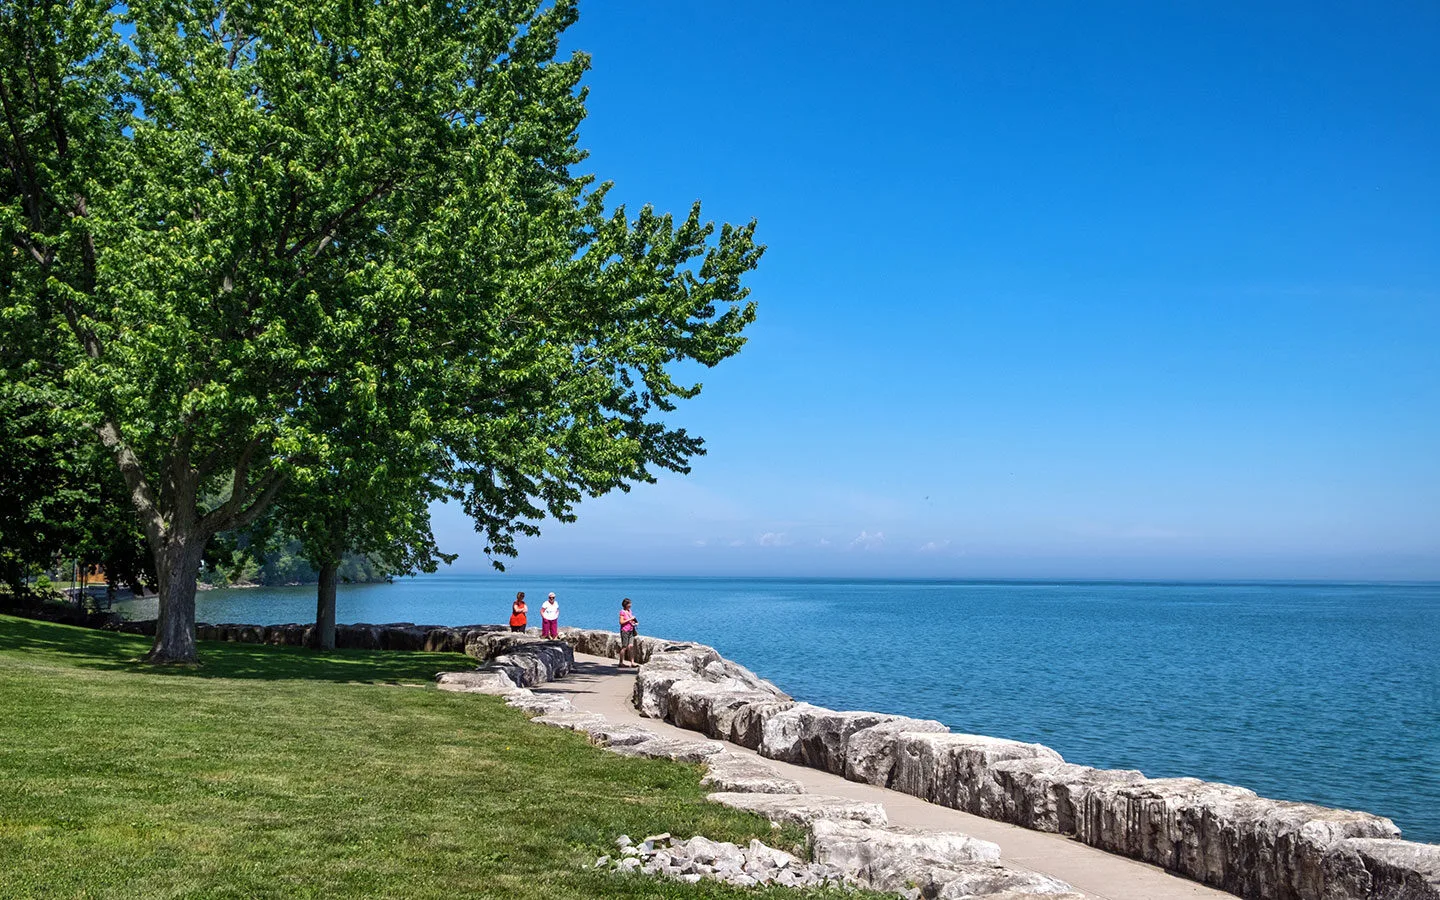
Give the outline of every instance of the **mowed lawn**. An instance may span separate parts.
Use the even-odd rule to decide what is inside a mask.
[[[786,846],[803,839],[799,831],[774,832],[766,821],[705,802],[698,767],[618,757],[589,746],[582,735],[534,725],[494,698],[441,692],[430,682],[436,672],[469,666],[467,658],[450,654],[342,651],[323,655],[295,648],[202,643],[200,669],[156,670],[135,661],[149,648],[146,639],[0,616],[0,897],[190,898],[293,897],[782,897],[798,893],[779,889],[744,891],[715,883],[687,884],[593,870],[592,863],[622,831],[636,838],[662,831],[744,842],[755,836]]]

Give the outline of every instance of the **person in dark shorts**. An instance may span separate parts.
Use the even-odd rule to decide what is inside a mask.
[[[619,617],[621,644],[618,665],[622,667],[628,665],[639,665],[635,660],[635,653],[634,640],[638,632],[638,620],[631,611],[631,602],[630,598],[623,598]]]
[[[524,632],[527,624],[527,607],[525,601],[525,595],[523,591],[517,592],[516,599],[512,606],[512,613],[509,620],[510,630],[514,632]]]

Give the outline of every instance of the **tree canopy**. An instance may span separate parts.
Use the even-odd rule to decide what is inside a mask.
[[[738,352],[755,310],[741,281],[762,255],[751,224],[714,228],[696,205],[682,218],[610,204],[609,185],[573,169],[584,160],[577,129],[585,114],[584,53],[558,58],[561,33],[576,20],[575,3],[289,0],[263,4],[10,0],[0,7],[0,149],[7,174],[0,191],[0,341],[44,348],[5,373],[100,440],[115,460],[156,562],[162,600],[152,660],[193,661],[195,577],[209,537],[250,524],[289,488],[323,483],[357,460],[421,472],[429,490],[461,499],[494,556],[514,555],[516,533],[533,533],[541,517],[571,518],[578,499],[652,478],[654,469],[685,471],[702,442],[664,419],[700,386],[676,381],[673,364],[688,359],[710,366]],[[209,509],[199,499],[217,492],[227,499]]]

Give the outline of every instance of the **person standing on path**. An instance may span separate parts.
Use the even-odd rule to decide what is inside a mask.
[[[542,603],[541,611],[542,623],[541,636],[558,640],[558,618],[559,612],[555,594],[550,592],[546,601]]]
[[[517,593],[516,598],[512,606],[512,612],[509,622],[511,632],[524,632],[527,624],[527,607],[525,601],[525,595],[522,591]]]
[[[631,601],[628,597],[622,600],[619,616],[621,643],[618,666],[623,667],[627,665],[627,654],[629,658],[628,665],[636,665],[634,640],[637,634],[638,620],[631,611]]]

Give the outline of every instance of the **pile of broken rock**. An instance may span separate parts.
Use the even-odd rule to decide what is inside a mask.
[[[743,887],[773,884],[792,887],[815,887],[846,884],[846,875],[838,866],[806,862],[786,851],[768,846],[757,839],[744,848],[729,842],[718,842],[698,835],[688,840],[674,840],[666,833],[649,837],[636,845],[628,835],[621,835],[616,842],[619,852],[615,857],[603,856],[596,860],[595,866],[697,882],[705,878]]]
[[[696,882],[707,878],[738,886],[777,885],[792,887],[857,886],[895,893],[912,900],[922,897],[949,900],[1021,900],[1028,897],[1049,900],[1079,900],[1067,885],[1043,875],[1016,870],[999,862],[999,846],[959,834],[915,831],[842,820],[815,819],[811,824],[810,841],[811,862],[753,839],[747,848],[698,836],[685,840],[673,840],[668,833],[649,837],[637,845],[626,834],[617,838],[618,855],[597,858],[594,866]]]

